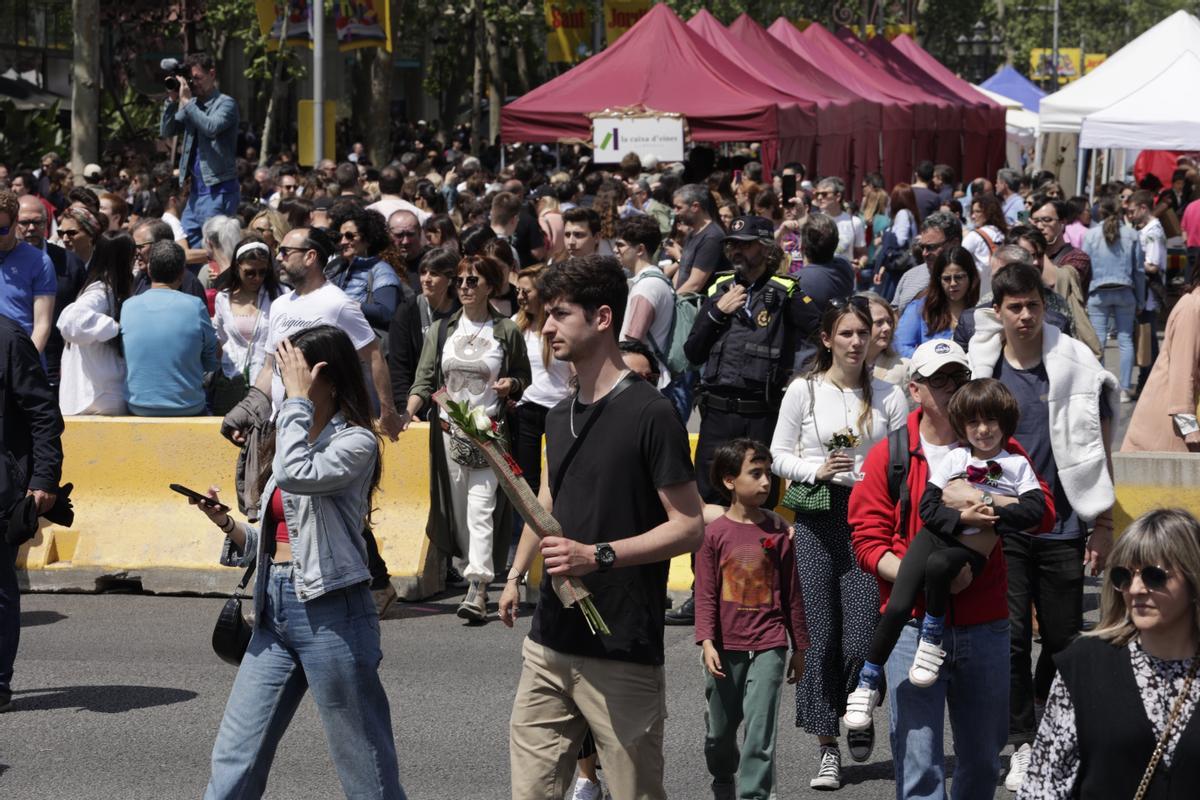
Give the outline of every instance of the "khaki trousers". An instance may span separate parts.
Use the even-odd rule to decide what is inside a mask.
[[[526,638],[522,646],[523,669],[513,707],[510,726],[511,797],[515,800],[557,800],[566,794],[575,768],[578,751],[588,727],[594,735],[600,763],[613,800],[664,800],[663,728],[666,715],[664,667],[563,654]]]

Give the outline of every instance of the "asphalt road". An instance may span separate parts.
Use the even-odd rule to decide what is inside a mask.
[[[200,797],[207,780],[210,749],[235,671],[212,655],[208,639],[222,600],[191,597],[37,594],[24,596],[22,641],[14,683],[16,710],[0,716],[0,794],[5,800],[115,798],[157,800]],[[528,611],[513,631],[496,622],[468,629],[453,615],[456,597],[401,606],[385,620],[382,676],[390,699],[404,786],[414,800],[487,800],[508,797],[507,722],[520,668],[519,643],[528,622]],[[703,679],[691,627],[666,629],[669,719],[665,730],[668,796],[696,800],[710,797],[703,755]],[[342,797],[313,704],[306,699],[279,749],[267,795],[274,798],[329,798]],[[816,766],[816,742],[794,728],[792,691],[786,687],[782,700],[778,765],[779,797],[817,796],[806,784]],[[886,739],[887,712],[878,712],[879,745],[869,763],[844,766],[845,788],[836,796],[853,800],[893,798],[892,765]],[[1000,788],[995,797],[1012,797]]]

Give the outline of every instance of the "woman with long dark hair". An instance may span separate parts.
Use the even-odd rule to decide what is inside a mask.
[[[104,415],[121,416],[128,413],[125,397],[125,363],[119,344],[121,306],[132,293],[133,276],[132,269],[136,248],[133,237],[124,231],[112,231],[100,236],[85,278],[83,291],[59,316],[57,326],[65,342],[61,365],[59,404],[63,415]]]
[[[422,226],[427,245],[432,248],[441,247],[449,248],[457,253],[460,248],[458,230],[455,226],[453,221],[447,214],[435,214],[427,219]]]
[[[952,337],[960,316],[978,304],[980,293],[979,275],[972,254],[961,245],[942,248],[933,265],[929,286],[905,308],[896,329],[896,347],[901,356],[910,358],[920,344],[933,339],[948,339]]]
[[[331,208],[332,227],[339,246],[338,256],[325,268],[327,279],[345,292],[348,297],[358,303],[369,324],[378,331],[387,331],[403,294],[401,281],[395,270],[380,255],[392,244],[386,223],[381,213],[363,208],[354,202],[340,201]]]
[[[378,617],[371,593],[364,536],[381,474],[381,438],[373,426],[370,401],[356,352],[346,332],[325,324],[302,331],[281,342],[275,356],[287,397],[276,420],[275,450],[268,473],[261,477],[265,512],[261,529],[238,521],[214,505],[203,503],[198,507],[226,534],[228,551],[238,566],[256,565],[253,634],[237,674],[215,741],[206,799],[260,797],[264,792],[276,748],[306,692],[310,688],[324,727],[331,756],[346,796],[402,800],[389,703],[377,671],[382,658]],[[208,497],[219,502],[217,489],[209,489]]]
[[[1182,509],[1159,509],[1140,516],[1120,535],[1110,555],[1101,590],[1100,622],[1055,657],[1058,667],[1017,800],[1057,800],[1061,798],[1168,798],[1194,796],[1200,760],[1200,730],[1194,722],[1200,693],[1200,521]]]
[[[265,362],[271,302],[281,293],[270,245],[259,235],[247,235],[236,244],[232,265],[217,278],[214,302],[214,326],[221,353],[221,374],[214,382],[212,408],[214,414],[223,416],[244,398]]]
[[[854,297],[834,302],[821,318],[819,357],[808,375],[794,379],[785,392],[771,445],[772,472],[792,482],[783,502],[794,510],[796,558],[812,644],[806,656],[804,675],[796,690],[796,725],[819,739],[821,760],[810,787],[836,790],[841,784],[838,740],[840,719],[867,653],[880,604],[876,581],[857,566],[851,550],[848,505],[851,489],[862,476],[862,463],[871,446],[905,424],[908,408],[900,387],[873,378],[869,355],[872,338],[872,318],[867,298]],[[853,732],[848,739],[850,754],[857,761],[866,761],[874,744],[874,729]]]
[[[896,267],[888,269],[889,261],[896,263],[889,257],[889,253],[908,250],[917,239],[921,216],[915,193],[909,183],[897,183],[892,190],[889,197],[890,228],[883,235],[892,240],[885,243],[881,238],[879,256],[872,280],[884,297],[891,298],[903,272],[897,272]]]
[[[981,286],[984,293],[990,291],[990,256],[997,248],[1005,243],[1009,227],[999,200],[992,194],[982,194],[971,197],[969,216],[973,229],[964,236],[962,244],[972,255],[981,277]]]

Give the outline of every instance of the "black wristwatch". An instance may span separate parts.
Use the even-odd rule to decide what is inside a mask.
[[[595,545],[595,556],[597,567],[599,572],[605,572],[612,568],[616,560],[616,553],[610,544],[606,543],[600,543]]]

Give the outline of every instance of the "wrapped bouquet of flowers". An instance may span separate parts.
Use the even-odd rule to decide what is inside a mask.
[[[497,476],[500,485],[530,529],[540,537],[563,536],[558,521],[542,507],[535,494],[521,477],[521,470],[510,454],[502,447],[499,426],[487,414],[483,408],[470,408],[467,403],[453,401],[444,389],[434,394],[432,399],[443,410],[450,422],[478,447]],[[607,635],[611,632],[596,608],[590,593],[579,578],[571,576],[551,576],[553,590],[565,607],[578,606],[592,632]]]
[[[846,449],[853,449],[861,444],[862,438],[848,426],[834,433],[829,441],[825,443],[827,449],[831,451]]]

